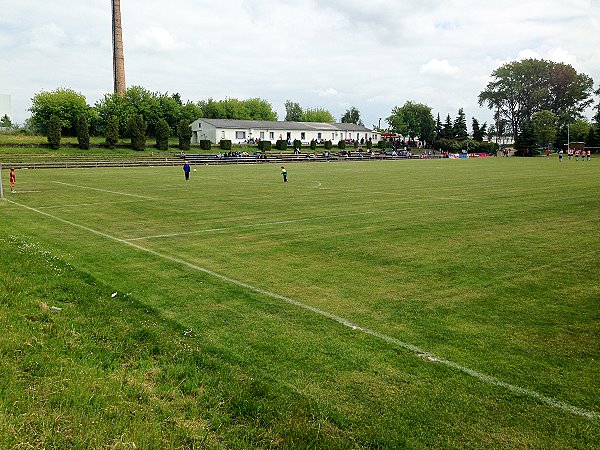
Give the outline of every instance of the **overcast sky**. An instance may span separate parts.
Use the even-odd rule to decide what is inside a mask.
[[[368,128],[390,115],[392,108],[409,100],[429,105],[435,115],[455,117],[459,108],[464,108],[470,126],[472,116],[490,122],[492,112],[478,107],[477,98],[488,82],[492,71],[507,62],[532,56],[570,64],[578,71],[592,77],[597,88],[600,80],[600,0],[398,0],[224,0],[218,1],[196,0],[121,0],[127,86],[140,85],[152,91],[180,93],[183,100],[193,100],[259,97],[268,100],[283,121],[286,98],[299,103],[304,108],[325,107],[338,120],[348,108],[355,105]],[[83,94],[91,105],[113,90],[110,0],[24,0],[14,1],[2,0],[0,12],[0,94],[12,95],[12,120],[21,123],[30,115],[31,98],[39,91],[67,87]]]

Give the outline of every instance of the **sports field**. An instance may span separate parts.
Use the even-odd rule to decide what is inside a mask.
[[[198,166],[186,183],[181,167],[42,170],[18,170],[16,195],[7,192],[8,171],[3,171],[5,199],[0,202],[1,280],[8,288],[0,298],[0,326],[5,329],[18,319],[23,333],[38,333],[33,347],[59,353],[70,369],[24,370],[25,334],[1,345],[5,375],[0,375],[0,443],[20,444],[18,430],[27,442],[87,447],[158,448],[361,448],[600,448],[600,159],[587,162],[539,158],[490,158],[480,159],[288,164],[289,183],[282,183],[279,165]],[[137,346],[159,346],[142,364],[117,354],[108,364],[92,344],[88,353],[81,350],[83,338],[52,341],[58,333],[94,334],[100,347],[112,338],[90,328],[105,313],[117,324],[126,337],[131,304],[136,307]],[[98,379],[137,378],[141,395],[123,402],[96,381],[85,385],[88,396],[62,392],[60,379],[87,378],[72,367],[87,364],[96,368]],[[83,322],[77,297],[92,288],[106,309]],[[40,302],[61,309],[43,314],[54,325],[51,333],[38,321],[17,318],[22,311],[39,309]],[[144,409],[144,416],[113,419],[111,398],[117,408]],[[28,391],[30,385],[51,391],[59,405],[39,399]],[[202,408],[168,409],[174,399],[187,398]],[[85,281],[81,286],[59,281],[63,270]],[[55,426],[66,418],[79,417],[62,426],[71,437],[55,437]],[[177,345],[197,356],[179,362]],[[90,395],[100,400],[88,409],[81,406]],[[105,346],[108,353],[119,347],[118,342]],[[35,270],[20,267],[38,260]],[[181,363],[184,374],[174,374]]]

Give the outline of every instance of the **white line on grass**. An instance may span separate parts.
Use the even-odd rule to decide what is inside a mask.
[[[287,303],[312,312],[323,317],[330,319],[354,330],[359,331],[414,353],[421,358],[448,366],[475,378],[487,384],[500,387],[517,394],[526,396],[558,409],[593,420],[600,420],[600,413],[581,408],[523,387],[504,382],[496,378],[446,359],[438,357],[414,345],[370,329],[359,326],[342,317],[284,296],[229,277],[173,256],[162,253],[146,248],[134,243],[82,225],[64,219],[32,207],[8,200],[8,202],[66,224],[126,245],[163,259],[177,263],[197,271],[202,272],[226,282]]]
[[[40,209],[66,209],[76,207],[87,206],[110,205],[116,205],[136,203],[148,201],[154,201],[154,199],[142,199],[138,200],[117,201],[111,202],[112,201],[104,202],[93,202],[74,204],[57,205],[41,206],[37,207]]]
[[[294,219],[279,221],[258,223],[225,227],[213,228],[176,233],[164,234],[131,238],[127,238],[126,240],[131,241],[155,239],[162,238],[173,237],[214,232],[224,231],[232,229],[262,227],[262,226],[277,225],[304,222],[316,220],[326,220],[338,218],[364,215],[381,214],[402,211],[401,209],[390,209],[392,210],[370,211],[335,215],[325,216],[318,216],[306,218]]]
[[[91,187],[84,186],[78,185],[62,182],[56,181],[52,181],[52,183],[64,185],[78,188],[98,191],[108,193],[120,195],[140,198],[148,200],[158,200],[158,199],[150,197],[134,194],[120,192]]]

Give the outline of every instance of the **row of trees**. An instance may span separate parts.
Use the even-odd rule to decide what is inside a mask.
[[[50,92],[43,91],[34,96],[30,110],[32,114],[29,120],[30,127],[37,133],[46,134],[49,120],[52,115],[57,115],[60,120],[63,133],[70,136],[76,135],[78,122],[82,117],[86,118],[92,135],[101,135],[106,133],[109,117],[118,117],[119,135],[129,136],[129,119],[141,115],[147,124],[147,134],[153,138],[157,135],[159,126],[164,119],[173,134],[181,120],[186,120],[188,124],[199,118],[250,120],[259,120],[272,121],[277,120],[277,114],[266,100],[255,98],[244,100],[229,98],[222,100],[207,99],[194,103],[190,101],[183,103],[179,94],[173,94],[153,92],[137,85],[127,89],[125,95],[107,94],[93,106],[88,105],[84,96],[70,89],[60,88]],[[304,109],[297,103],[287,100],[285,121],[320,122],[335,122],[334,116],[328,111],[321,108],[310,108]],[[341,122],[361,123],[359,111],[352,106],[341,118]]]

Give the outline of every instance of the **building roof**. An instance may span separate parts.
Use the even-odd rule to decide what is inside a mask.
[[[234,129],[255,129],[278,130],[298,130],[331,131],[346,131],[373,132],[371,130],[362,125],[358,125],[350,123],[328,123],[306,122],[276,121],[233,120],[231,119],[208,119],[202,118],[198,120],[204,122],[217,128]]]

